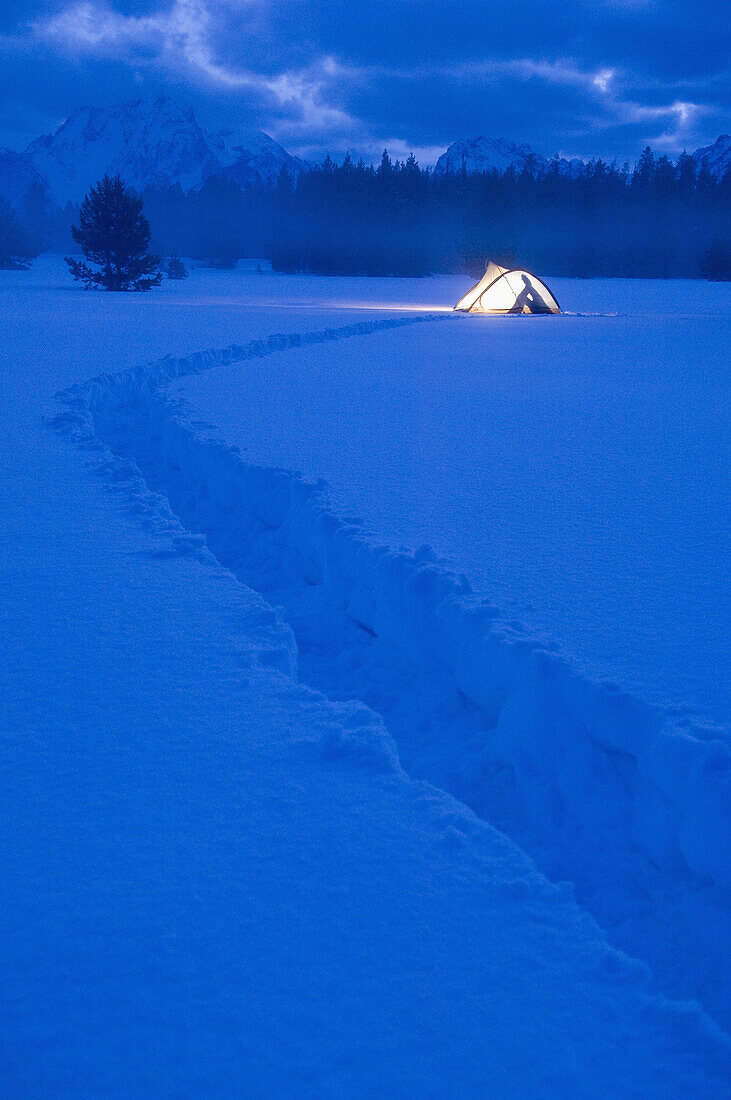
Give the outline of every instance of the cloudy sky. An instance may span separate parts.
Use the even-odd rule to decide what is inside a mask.
[[[263,128],[295,154],[318,158],[326,152],[376,155],[385,145],[396,156],[412,150],[428,164],[455,138],[483,135],[528,143],[540,153],[634,159],[645,143],[672,154],[708,143],[731,128],[730,5],[720,0],[416,0],[112,0],[2,0],[0,7],[0,144],[19,150],[39,134],[54,129],[73,109],[90,104],[110,105],[140,94],[163,90],[192,105],[203,125]]]

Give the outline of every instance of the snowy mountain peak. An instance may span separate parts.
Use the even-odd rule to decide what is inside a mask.
[[[91,184],[107,173],[118,173],[138,191],[151,186],[162,187],[178,184],[186,191],[200,187],[209,176],[227,174],[242,184],[276,177],[284,164],[296,173],[303,165],[264,133],[227,131],[213,136],[203,132],[190,105],[179,103],[164,94],[152,94],[111,107],[83,107],[74,112],[51,134],[42,136],[30,144],[16,164],[6,157],[0,165],[0,184],[3,175],[39,178],[45,182],[48,195],[59,205],[80,201]],[[17,191],[24,180],[13,187],[9,178],[7,189]]]
[[[719,177],[731,169],[731,135],[725,134],[719,136],[712,145],[698,149],[692,156],[697,169],[705,168],[712,176]]]
[[[118,173],[137,190],[179,182],[185,190],[198,186],[218,167],[190,108],[180,106],[165,96],[140,98],[112,108],[83,107],[72,114],[53,134],[38,139],[28,147],[27,154],[36,168],[48,181],[50,190],[57,202],[80,201],[90,185],[107,172]]]
[[[448,174],[485,172],[494,170],[503,171],[512,166],[520,170],[529,162],[543,159],[535,155],[527,144],[519,146],[504,139],[490,139],[483,136],[473,139],[462,139],[455,142],[439,157],[435,167],[436,174]]]
[[[535,152],[526,144],[517,145],[504,139],[477,138],[454,141],[439,158],[434,169],[436,174],[469,174],[494,171],[503,172],[512,167],[518,172],[527,169],[537,176],[544,175],[555,162]],[[712,175],[718,178],[731,168],[731,135],[723,134],[711,145],[699,149],[691,155],[697,171],[704,168]],[[577,178],[587,170],[587,162],[577,158],[557,158],[559,174]]]
[[[271,179],[277,176],[282,167],[286,167],[295,174],[305,167],[304,162],[292,156],[280,145],[265,133],[260,131],[237,131],[230,128],[205,135],[207,142],[226,174],[241,183],[254,182],[258,179]]]
[[[528,144],[517,145],[504,139],[493,139],[480,137],[473,139],[461,139],[449,146],[436,163],[435,170],[436,174],[458,174],[464,171],[468,174],[495,171],[503,172],[511,167],[519,172],[527,169],[537,175],[543,174],[548,170],[550,162],[543,156],[534,152]],[[562,158],[558,160],[559,170],[562,174],[575,176],[584,171],[585,165],[580,159],[567,160]]]

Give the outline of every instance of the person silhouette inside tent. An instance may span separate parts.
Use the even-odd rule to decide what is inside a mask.
[[[525,285],[518,295],[514,304],[508,312],[512,314],[517,314],[528,312],[532,314],[547,313],[552,312],[543,298],[533,285],[525,273],[521,277]]]

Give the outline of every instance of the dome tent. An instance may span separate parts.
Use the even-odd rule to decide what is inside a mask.
[[[454,306],[454,310],[498,314],[516,314],[520,313],[543,314],[559,314],[560,310],[557,301],[545,284],[527,270],[504,268],[489,260],[483,278]]]

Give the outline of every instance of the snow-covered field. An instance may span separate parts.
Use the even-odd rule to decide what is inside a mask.
[[[340,516],[358,514],[369,536],[413,550],[426,542],[507,618],[521,621],[520,630],[556,643],[586,673],[611,680],[656,702],[681,707],[710,722],[731,724],[731,652],[728,641],[729,453],[727,344],[731,291],[722,285],[645,283],[585,284],[556,281],[562,299],[577,308],[600,308],[603,290],[622,316],[543,319],[448,316],[451,323],[423,325],[284,353],[256,367],[236,364],[181,382],[172,392],[185,398],[192,416],[209,421],[254,464],[283,467],[328,480],[327,501]]]
[[[696,283],[552,282],[567,317],[491,319],[450,314],[466,280],[332,280],[204,271],[145,296],[90,295],[70,284],[58,258],[42,257],[29,273],[0,274],[3,600],[3,941],[8,947],[2,1069],[7,1089],[19,1095],[494,1095],[723,1096],[729,1081],[729,807],[728,686],[724,405],[729,288]]]

